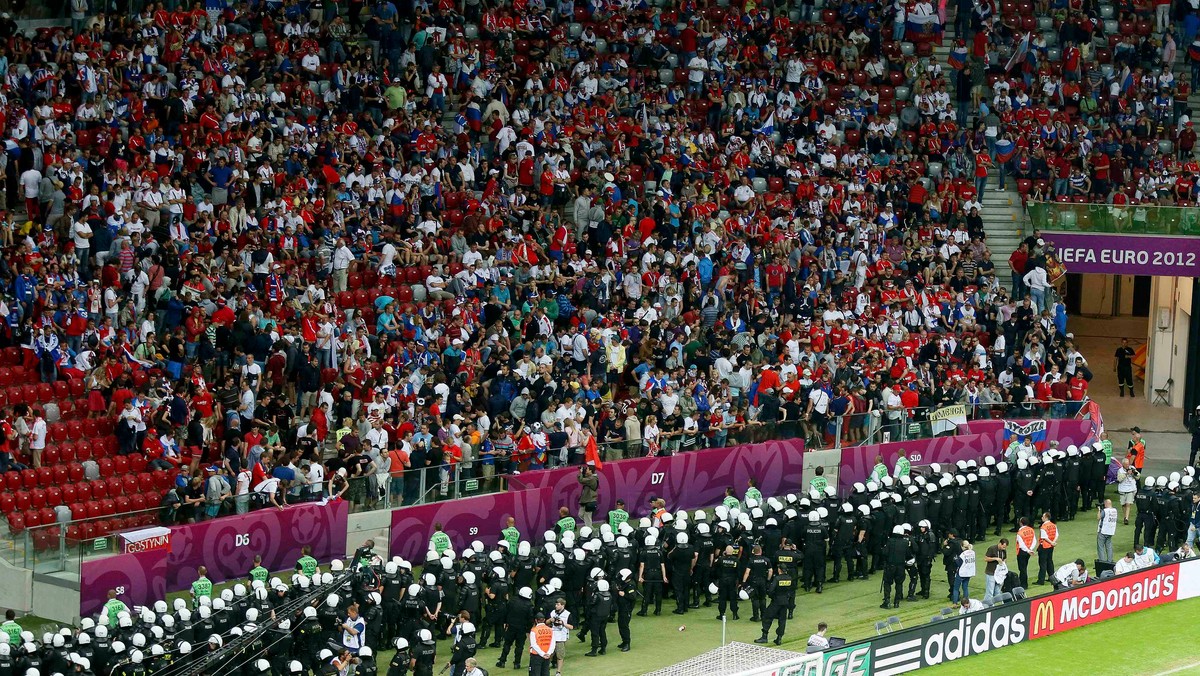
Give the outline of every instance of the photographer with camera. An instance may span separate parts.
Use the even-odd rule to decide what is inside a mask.
[[[567,610],[565,599],[560,597],[555,600],[555,604],[548,617],[548,623],[552,630],[555,644],[556,674],[562,674],[566,653],[566,648],[570,634],[574,627],[571,623],[572,618],[571,611]]]
[[[581,491],[579,499],[579,517],[584,526],[591,527],[594,514],[597,508],[598,498],[597,492],[598,486],[598,478],[594,467],[586,464],[581,467],[577,480],[581,487]]]
[[[1123,516],[1124,524],[1128,525],[1132,508],[1136,501],[1137,495],[1139,473],[1137,469],[1133,467],[1129,458],[1124,458],[1117,474],[1119,502],[1123,509]],[[1139,504],[1139,515],[1141,510]]]

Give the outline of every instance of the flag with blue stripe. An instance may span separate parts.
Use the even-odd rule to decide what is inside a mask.
[[[759,134],[772,135],[775,130],[775,115],[773,111],[766,120],[763,125],[755,129],[755,134]]]
[[[948,64],[956,70],[961,70],[965,68],[968,54],[967,46],[963,45],[953,48],[948,57]]]
[[[1005,163],[1012,159],[1017,150],[1015,145],[1010,139],[997,139],[995,146],[995,153],[997,162]]]

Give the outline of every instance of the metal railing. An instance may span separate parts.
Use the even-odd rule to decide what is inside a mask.
[[[896,411],[876,410],[828,416],[822,419],[787,420],[786,416],[773,421],[737,424],[692,435],[675,434],[661,436],[659,454],[673,454],[695,449],[732,446],[778,439],[804,438],[809,450],[924,439],[953,432],[956,422],[1002,417],[1025,418],[1073,418],[1083,402],[1029,402],[1021,407],[1010,404],[961,404],[962,411],[947,411],[945,407],[921,407]],[[294,504],[334,498],[348,501],[352,512],[386,510],[507,491],[510,477],[521,471],[538,471],[525,462],[515,466],[503,458],[488,466],[478,457],[454,463],[407,470],[394,481],[390,474],[350,478],[345,484],[327,481],[319,486],[297,485],[290,487],[283,502]],[[171,525],[201,518],[216,518],[272,506],[241,502],[232,497],[225,500],[217,517],[200,517],[204,504],[182,509],[171,519],[163,520],[163,508],[28,527],[0,538],[0,557],[13,565],[48,574],[78,567],[83,560],[120,553],[119,533],[155,525]],[[648,447],[641,438],[600,444],[601,458],[606,462],[647,456]],[[582,463],[582,449],[567,449],[565,454],[547,453],[547,469]],[[88,524],[95,526],[104,521],[105,532],[91,537]],[[129,524],[126,528],[107,530],[115,521]]]
[[[1105,204],[1054,202],[1029,202],[1026,208],[1034,228],[1049,231],[1115,234],[1200,236],[1200,209],[1192,207],[1161,206],[1144,204],[1119,206]]]

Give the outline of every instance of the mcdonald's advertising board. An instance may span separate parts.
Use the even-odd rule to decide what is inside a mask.
[[[1032,599],[1031,604],[1030,639],[1038,639],[1089,624],[1175,601],[1180,587],[1181,564],[1168,565],[1135,571],[1070,590]]]

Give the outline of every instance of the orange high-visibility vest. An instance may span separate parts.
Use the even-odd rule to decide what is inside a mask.
[[[1045,534],[1046,537],[1042,537],[1040,541],[1040,546],[1043,548],[1049,548],[1054,547],[1058,539],[1057,526],[1052,522],[1048,521],[1042,524],[1041,529]]]
[[[534,644],[541,650],[541,654],[549,653],[551,649],[553,641],[553,630],[545,624],[537,624],[533,629],[533,640],[531,643],[531,654],[539,654],[532,649]]]
[[[1023,526],[1018,533],[1018,537],[1023,545],[1020,550],[1032,553],[1037,549],[1037,537],[1033,528],[1029,526]]]

